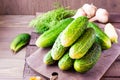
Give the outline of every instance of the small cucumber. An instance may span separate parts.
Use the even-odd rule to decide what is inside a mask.
[[[29,43],[30,39],[30,35],[27,33],[22,33],[18,35],[13,39],[13,40],[10,45],[10,49],[15,53],[16,53],[23,47]]]
[[[48,47],[53,45],[56,39],[61,32],[73,21],[73,18],[69,18],[62,20],[56,25],[51,29],[43,33],[37,40],[35,44],[39,47]]]
[[[62,70],[67,70],[71,68],[73,66],[74,60],[69,57],[69,52],[68,52],[59,60],[58,65],[58,67]]]
[[[95,40],[96,36],[95,35],[95,31],[91,28],[87,28],[80,38],[72,45],[69,51],[69,56],[73,59],[79,59],[84,56],[89,49],[93,44]]]
[[[54,60],[58,60],[63,56],[65,52],[68,48],[61,45],[60,38],[60,37],[62,33],[60,33],[60,34],[57,38],[53,46],[51,51],[51,55]]]
[[[50,65],[56,62],[55,61],[54,59],[53,61],[51,54],[51,50],[44,56],[43,61],[46,65]]]
[[[96,36],[97,36],[102,47],[102,49],[109,49],[111,46],[111,42],[109,37],[100,29],[98,25],[93,22],[89,22],[87,27],[93,28],[95,30],[96,34]]]
[[[74,62],[74,68],[77,72],[84,73],[90,70],[96,63],[100,57],[101,53],[101,47],[98,43],[94,43],[93,45],[86,54],[86,55],[79,59],[76,59]]]
[[[66,27],[64,31],[63,29],[63,34],[61,36],[61,43],[64,47],[68,47],[72,45],[81,35],[83,33],[87,26],[88,20],[88,18],[84,16],[80,16],[82,17],[79,17],[73,20],[67,27],[67,29]]]

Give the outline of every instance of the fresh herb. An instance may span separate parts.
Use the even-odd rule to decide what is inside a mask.
[[[75,13],[75,11],[74,10],[70,10],[66,8],[62,7],[49,11],[41,16],[41,15],[37,17],[30,22],[30,26],[31,26],[35,29],[37,33],[43,33],[49,29],[53,28],[55,24],[56,26],[57,22],[58,24],[60,20],[73,16]]]

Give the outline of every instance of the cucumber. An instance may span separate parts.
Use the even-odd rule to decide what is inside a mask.
[[[101,53],[101,48],[100,44],[96,43],[93,44],[93,45],[86,54],[85,56],[79,59],[76,59],[74,62],[74,67],[75,71],[82,73],[84,73],[90,70],[96,63],[100,57]]]
[[[51,50],[51,55],[54,60],[58,60],[63,56],[65,52],[68,48],[61,45],[60,38],[60,37],[62,33],[60,33],[60,34],[57,38]]]
[[[61,39],[61,44],[65,47],[69,47],[70,46],[79,38],[86,28],[87,27],[88,19],[88,18],[84,16],[80,16],[82,17],[79,17],[73,20],[67,27],[67,29],[66,27],[64,31],[63,29],[63,34],[61,36],[60,41]]]
[[[22,48],[29,43],[30,39],[30,35],[27,33],[20,33],[22,34],[18,34],[13,40],[10,45],[10,49],[15,53],[16,53]]]
[[[39,47],[48,47],[53,45],[55,41],[58,36],[68,25],[69,24],[73,21],[73,18],[66,18],[68,19],[61,20],[58,24],[54,26],[55,27],[45,32],[37,39],[35,44]]]
[[[95,31],[91,28],[87,28],[80,38],[72,45],[69,51],[69,56],[73,59],[79,59],[84,56],[89,49],[93,44],[95,40],[96,36],[95,35]]]
[[[98,25],[93,22],[89,22],[87,27],[93,28],[95,30],[96,34],[96,36],[97,36],[102,47],[102,49],[107,49],[111,48],[111,42],[109,37],[100,29]]]
[[[44,56],[43,61],[46,65],[50,65],[55,63],[55,60],[53,60],[51,54],[51,50]]]
[[[71,68],[73,66],[74,60],[69,57],[69,52],[68,52],[59,60],[58,65],[59,69],[63,70],[67,70]]]

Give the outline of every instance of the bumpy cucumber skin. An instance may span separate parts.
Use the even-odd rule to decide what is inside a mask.
[[[68,52],[59,60],[58,65],[58,67],[62,70],[67,70],[71,68],[73,66],[74,60],[69,57],[69,52]]]
[[[94,42],[96,37],[95,35],[95,31],[91,28],[87,28],[89,29],[86,29],[84,33],[82,35],[71,47],[69,51],[69,56],[73,59],[79,59],[85,55]]]
[[[10,49],[15,53],[19,51],[22,47],[28,44],[30,40],[30,35],[27,33],[22,33],[18,35],[13,39],[13,40],[10,45]]]
[[[111,48],[111,43],[110,39],[98,26],[98,25],[93,22],[89,22],[87,27],[93,28],[95,30],[96,34],[96,36],[97,36],[102,47],[102,49],[107,49]]]
[[[37,40],[35,44],[39,47],[49,47],[53,45],[56,39],[61,32],[73,21],[73,18],[68,18],[63,20],[62,20],[56,25],[55,26],[55,27],[43,33]]]
[[[51,51],[51,55],[54,60],[58,60],[63,56],[65,52],[68,48],[63,46],[62,45],[60,41],[60,37],[62,33],[60,33],[60,34],[57,38],[53,46]]]
[[[74,62],[74,67],[75,71],[82,73],[84,73],[88,71],[92,68],[93,68],[93,67],[96,63],[100,57],[101,53],[101,48],[100,44],[96,43],[94,43],[90,50],[89,50],[85,56],[79,59],[76,59]]]
[[[55,63],[55,59],[54,61],[51,55],[51,50],[44,56],[43,61],[46,65],[50,65]]]
[[[81,35],[83,33],[87,26],[88,20],[88,18],[84,16],[80,16],[82,17],[79,17],[72,21],[67,27],[67,29],[66,27],[64,31],[63,29],[63,34],[61,36],[61,43],[64,47],[68,47],[72,45]]]

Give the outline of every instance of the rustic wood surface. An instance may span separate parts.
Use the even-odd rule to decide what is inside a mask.
[[[63,6],[70,7],[70,9],[77,9],[83,5],[83,4],[88,3],[92,3],[98,7],[104,8],[108,10],[110,12],[116,12],[120,13],[120,7],[119,3],[120,5],[120,0],[113,0],[115,1],[107,0],[0,0],[0,14],[21,14],[19,15],[24,14],[35,14],[37,12],[45,12],[54,8],[55,1],[56,2],[57,2],[63,5]]]
[[[0,16],[0,46],[1,44],[0,49],[0,80],[22,80],[23,76],[23,72],[25,60],[25,56],[26,50],[25,48],[23,49],[15,55],[13,55],[9,47],[10,46],[10,42],[12,41],[14,37],[20,33],[30,33],[34,30],[33,29],[28,27],[28,24],[30,20],[34,18],[34,16],[33,15],[29,16],[31,15],[27,16],[29,15],[16,15],[18,16],[10,15],[8,16],[6,15],[2,16]]]
[[[1,44],[0,51],[0,80],[23,80],[23,73],[25,60],[24,60],[25,58],[26,48],[22,49],[20,52],[15,55],[13,55],[9,48],[10,43],[15,36],[20,33],[27,32],[25,33],[30,33],[30,35],[32,31],[33,33],[33,29],[28,27],[28,24],[30,20],[34,18],[34,16],[32,15],[4,15],[5,16],[0,16],[0,44]],[[103,78],[101,79],[104,80],[120,80],[120,68],[119,70],[120,64],[120,55],[117,59],[108,70],[105,74]],[[26,64],[25,67],[26,73],[24,73],[24,80],[27,76],[27,80],[30,76],[39,75],[39,74],[34,71]],[[36,47],[35,46],[32,50],[34,51],[38,48]],[[33,47],[33,45],[31,45],[27,47],[27,51],[29,47]],[[32,54],[33,52],[29,53],[31,54],[26,54],[26,56]],[[118,23],[115,24],[118,24],[116,27],[120,28],[119,27],[119,24]]]

